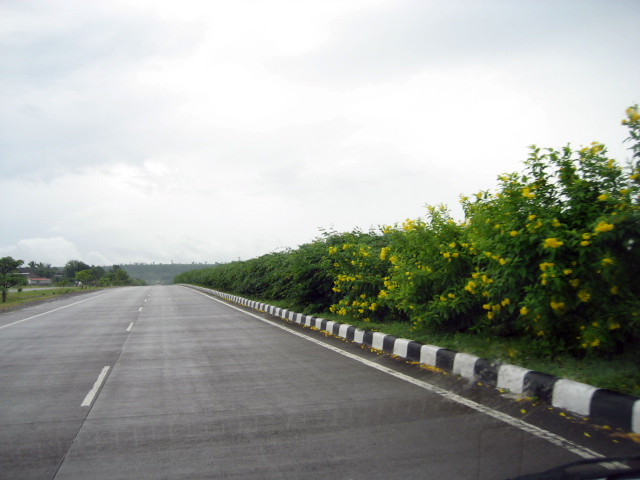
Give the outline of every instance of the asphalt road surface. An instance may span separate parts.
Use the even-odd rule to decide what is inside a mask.
[[[193,479],[197,478],[386,479],[502,479],[541,470],[589,456],[639,453],[636,443],[623,439],[614,439],[589,426],[563,420],[545,406],[528,406],[500,396],[495,390],[462,383],[457,379],[425,370],[332,337],[243,310],[178,285],[113,289],[0,315],[0,479]],[[439,387],[460,393],[446,398]]]

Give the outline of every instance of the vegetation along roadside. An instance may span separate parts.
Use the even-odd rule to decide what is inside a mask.
[[[366,231],[341,233],[324,231],[321,237],[296,249],[272,253],[250,260],[233,262],[177,275],[173,282],[197,284],[251,298],[257,298],[305,313],[315,313],[354,325],[518,365],[629,394],[640,396],[640,284],[634,280],[640,268],[640,115],[637,106],[628,108],[622,122],[629,130],[628,140],[633,159],[623,166],[608,156],[604,145],[596,142],[576,150],[568,146],[560,149],[532,147],[522,172],[499,175],[497,189],[460,197],[466,219],[455,222],[445,205],[428,206],[426,217]]]

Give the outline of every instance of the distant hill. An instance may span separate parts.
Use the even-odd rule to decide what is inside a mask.
[[[138,278],[144,280],[148,285],[161,284],[172,284],[174,278],[177,274],[192,270],[195,270],[215,266],[216,264],[193,263],[189,264],[177,264],[120,264],[120,267],[128,273],[131,278]]]

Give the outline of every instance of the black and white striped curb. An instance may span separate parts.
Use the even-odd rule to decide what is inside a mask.
[[[640,433],[640,398],[618,393],[516,366],[493,362],[476,356],[393,336],[379,332],[365,331],[350,325],[303,314],[233,295],[205,288],[188,285],[188,287],[212,294],[246,307],[252,308],[309,327],[313,327],[339,337],[415,362],[432,366],[452,374],[507,390],[512,393],[538,398],[541,402],[635,433]]]

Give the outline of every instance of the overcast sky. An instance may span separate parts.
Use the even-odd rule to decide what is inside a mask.
[[[622,163],[630,158],[621,121],[625,108],[640,101],[640,2],[631,0],[581,1],[277,0],[33,0],[1,0],[0,5],[0,255],[61,265],[74,258],[96,265],[135,262],[219,262],[246,259],[314,240],[321,228],[347,231],[423,217],[426,204],[446,203],[460,219],[459,195],[495,187],[498,174],[521,170],[531,144],[545,147],[578,146],[601,140]]]

